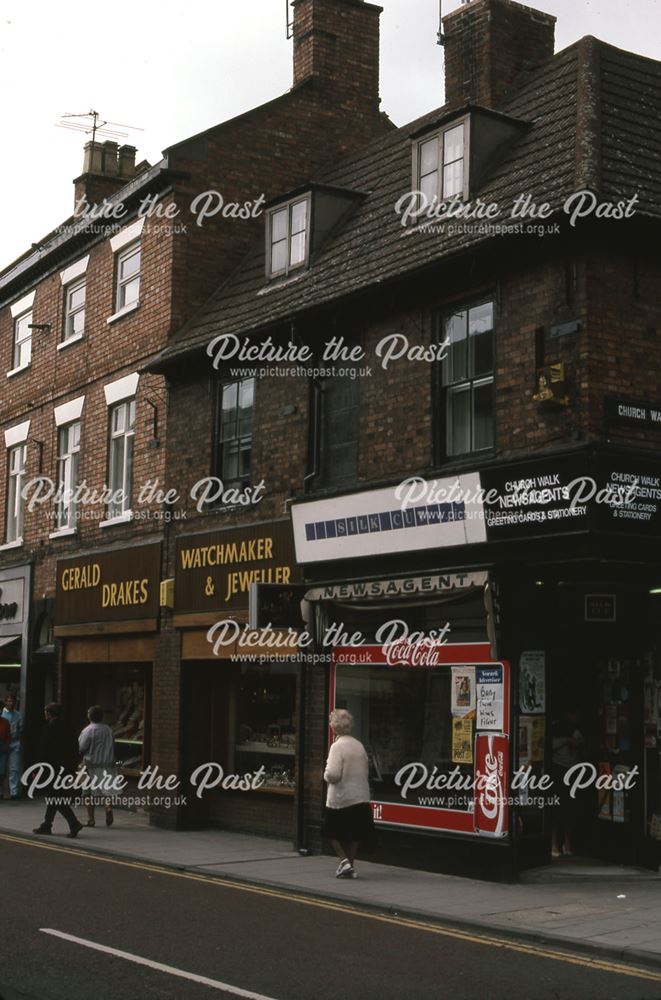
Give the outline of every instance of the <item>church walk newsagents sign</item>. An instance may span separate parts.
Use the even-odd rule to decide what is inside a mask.
[[[289,520],[181,537],[177,540],[175,580],[175,614],[189,614],[248,609],[250,584],[259,583],[288,584],[300,579],[297,569]]]

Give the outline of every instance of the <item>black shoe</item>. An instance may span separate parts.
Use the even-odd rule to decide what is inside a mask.
[[[38,834],[46,835],[50,835],[52,832],[51,828],[45,825],[46,824],[42,824],[38,827],[33,829],[33,833]]]
[[[106,810],[106,814],[105,821],[107,828],[113,825],[114,818],[112,809]]]
[[[66,836],[70,839],[75,839],[80,831],[83,829],[83,824],[78,822],[76,826],[70,829],[70,832]]]

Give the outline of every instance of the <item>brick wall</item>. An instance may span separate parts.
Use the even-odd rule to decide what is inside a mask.
[[[461,105],[469,101],[488,107],[495,107],[523,71],[533,68],[553,56],[555,18],[532,8],[507,0],[474,0],[474,2],[459,8],[444,18],[443,23],[446,38],[445,49],[445,103]]]

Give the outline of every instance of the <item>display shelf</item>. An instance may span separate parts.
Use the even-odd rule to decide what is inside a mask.
[[[235,752],[240,753],[258,753],[270,755],[287,756],[295,756],[295,749],[292,747],[272,747],[265,744],[253,743],[235,744]]]

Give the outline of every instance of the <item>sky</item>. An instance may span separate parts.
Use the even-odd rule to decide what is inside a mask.
[[[0,0],[0,127],[2,131],[0,261],[0,271],[73,212],[73,179],[81,172],[85,135],[57,127],[65,114],[96,110],[107,120],[130,126],[119,141],[138,146],[137,158],[156,162],[165,147],[243,112],[288,90],[292,81],[292,42],[285,37],[286,0],[135,0],[130,6],[120,4],[108,20],[108,5],[86,0]],[[437,42],[439,0],[381,0],[381,106],[399,126],[443,103],[443,53]],[[560,50],[586,34],[594,35],[618,46],[661,60],[661,0],[527,0],[527,4],[556,16],[556,50]],[[443,0],[444,14],[460,6],[460,0]]]

